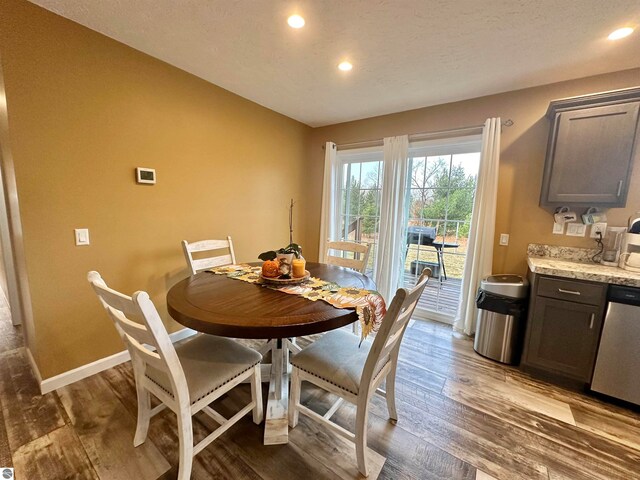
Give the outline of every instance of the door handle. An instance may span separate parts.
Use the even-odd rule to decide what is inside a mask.
[[[581,295],[581,292],[577,291],[570,290],[566,290],[561,288],[558,288],[558,292],[567,294],[576,295],[578,296]]]
[[[621,194],[623,184],[623,180],[620,180],[618,183],[617,196],[619,197]]]
[[[595,320],[595,315],[593,312],[590,317],[590,320],[589,329],[593,329]]]

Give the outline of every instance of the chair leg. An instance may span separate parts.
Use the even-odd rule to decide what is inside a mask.
[[[397,363],[393,361],[391,369],[387,375],[385,384],[386,396],[385,394],[390,419],[394,421],[398,420],[395,397],[395,386]]]
[[[288,410],[289,420],[289,425],[291,428],[295,428],[298,422],[299,416],[299,412],[297,406],[300,402],[301,390],[301,382],[298,369],[294,367],[292,372],[291,379],[291,388],[289,404]]]
[[[256,424],[260,424],[263,419],[263,405],[262,396],[261,373],[261,365],[257,364],[254,368],[254,373],[251,380],[251,391],[252,401],[256,403],[253,409],[253,422]]]
[[[134,441],[134,448],[145,442],[147,435],[151,416],[150,397],[149,393],[143,386],[139,385],[139,382],[136,382],[137,400],[138,408],[137,423]]]
[[[358,335],[359,335],[359,320],[354,322],[353,321],[352,328],[353,334]]]
[[[193,438],[192,419],[188,408],[183,410],[177,415],[179,440],[179,470],[177,480],[189,480],[191,477],[193,458]]]
[[[367,462],[367,429],[368,407],[368,398],[359,398],[357,409],[356,418],[355,438],[356,454],[358,470],[362,475],[366,477],[368,476]]]

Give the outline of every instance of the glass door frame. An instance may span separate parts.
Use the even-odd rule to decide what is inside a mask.
[[[408,155],[409,157],[408,168],[412,169],[414,158],[426,157],[440,156],[452,156],[457,154],[476,153],[481,152],[482,140],[482,136],[479,134],[461,137],[447,138],[410,142]],[[430,310],[423,308],[418,304],[414,312],[414,317],[419,319],[432,320],[448,324],[453,324],[455,319],[455,314],[442,313],[434,310]],[[410,204],[411,200],[411,188],[407,188],[407,203]],[[440,281],[435,276],[429,282]],[[410,219],[409,212],[407,212],[407,227]],[[410,183],[411,169],[407,176]],[[450,171],[453,158],[450,159]],[[475,191],[474,193],[474,204],[475,202]],[[446,235],[446,223],[445,230],[444,235]],[[407,245],[407,252],[410,246]],[[443,251],[440,255],[445,255]],[[424,292],[428,295],[428,290]],[[450,189],[448,188],[448,196]]]
[[[337,170],[336,187],[336,214],[333,220],[335,231],[346,240],[348,240],[348,222],[345,221],[344,228],[342,228],[342,220],[345,204],[350,206],[350,198],[351,190],[348,184],[345,185],[345,180],[348,182],[351,177],[351,165],[357,163],[380,162],[380,167],[378,181],[379,190],[381,195],[383,184],[384,156],[382,144],[381,146],[368,147],[342,150],[338,150],[337,155],[339,166]],[[370,261],[373,262],[373,268],[371,272],[371,277],[376,279],[376,266],[375,257],[377,254],[377,240],[369,254]],[[347,196],[344,200],[342,194],[344,184]],[[347,164],[347,172],[345,176],[344,169]],[[379,206],[378,204],[378,226],[379,224]]]

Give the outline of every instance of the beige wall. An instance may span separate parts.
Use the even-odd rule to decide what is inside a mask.
[[[122,350],[120,341],[85,281],[87,270],[97,269],[113,287],[128,292],[141,288],[150,292],[172,332],[179,328],[166,314],[165,293],[172,284],[187,275],[178,241],[233,235],[239,261],[253,261],[257,253],[288,242],[287,203],[292,196],[298,203],[294,220],[295,240],[304,245],[306,258],[317,259],[324,141],[341,143],[475,125],[494,115],[513,119],[515,125],[503,131],[497,233],[511,233],[510,247],[495,247],[494,271],[525,272],[525,246],[531,242],[589,246],[592,241],[551,235],[551,214],[537,206],[549,124],[544,115],[550,99],[640,85],[640,69],[556,84],[315,129],[307,127],[22,0],[6,0],[0,3],[0,49],[7,91],[11,139],[23,224],[26,261],[33,304],[35,340],[31,347],[44,379]],[[609,211],[610,224],[623,224],[632,211],[640,208],[640,167],[636,166],[630,189],[628,208]],[[133,172],[136,165],[157,168],[157,186],[136,186]],[[90,228],[91,246],[74,247],[73,228]]]
[[[122,344],[85,280],[87,271],[97,269],[113,287],[129,293],[139,289],[148,290],[166,320],[165,290],[187,274],[179,242],[183,239],[194,240],[232,235],[239,261],[254,261],[259,252],[288,243],[288,200],[292,197],[299,202],[294,225],[296,240],[305,246],[303,219],[305,174],[303,170],[310,128],[26,2],[7,0],[0,3],[0,50],[6,82],[10,131],[24,231],[25,252],[34,313],[35,345],[30,345],[44,379],[122,350]],[[157,169],[158,185],[145,187],[134,183],[134,168],[138,165]],[[91,246],[75,247],[73,228],[90,229]],[[167,319],[171,331],[179,326]]]
[[[596,246],[591,239],[552,235],[552,214],[538,206],[549,126],[545,113],[551,100],[561,98],[640,85],[640,69],[626,71],[560,83],[372,118],[314,129],[312,133],[308,159],[309,177],[318,179],[307,192],[307,239],[318,239],[324,155],[322,147],[326,141],[345,143],[378,139],[389,136],[444,130],[481,124],[489,117],[510,118],[515,122],[513,126],[503,129],[502,135],[494,260],[494,272],[526,273],[526,248],[528,243],[542,243],[579,246]],[[630,185],[627,208],[608,210],[609,225],[626,225],[627,219],[633,212],[640,209],[640,165],[635,165]],[[510,244],[506,247],[498,246],[499,233],[510,233]],[[310,257],[317,258],[317,241],[312,241],[307,251]]]

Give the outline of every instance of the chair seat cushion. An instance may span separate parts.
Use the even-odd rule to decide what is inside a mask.
[[[262,357],[257,351],[242,345],[231,339],[210,335],[202,334],[176,347],[176,352],[183,369],[186,378],[191,404],[195,403],[226,383],[245,372],[260,362]],[[147,365],[145,375],[152,381],[168,393],[173,396],[173,392],[168,374],[150,365]]]
[[[291,358],[292,365],[308,373],[318,377],[353,394],[358,396],[363,369],[372,344],[370,341],[363,341],[359,347],[360,338],[352,333],[341,329],[328,332],[315,342],[302,350]]]

